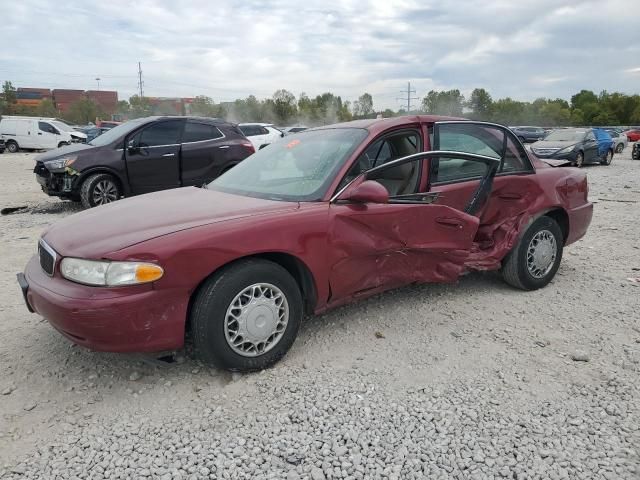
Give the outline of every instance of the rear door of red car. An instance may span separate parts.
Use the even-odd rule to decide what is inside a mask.
[[[488,165],[480,186],[470,193],[467,204],[461,209],[434,203],[438,195],[422,191],[422,169],[435,154],[424,152],[390,162],[370,170],[353,180],[345,191],[366,180],[374,180],[383,185],[389,193],[389,203],[359,203],[340,200],[340,194],[336,195],[330,206],[329,253],[331,298],[330,304],[340,303],[352,297],[364,296],[382,290],[415,282],[450,282],[456,280],[464,268],[464,263],[470,252],[480,220],[471,212],[483,203],[483,192],[491,188],[491,183],[499,162],[493,158],[462,154],[460,158]],[[397,193],[397,185],[411,185],[410,189],[404,188],[401,194]],[[449,157],[450,153],[444,152],[442,158]]]
[[[502,126],[480,122],[439,122],[430,128],[430,144],[432,150],[459,151],[490,156],[501,161],[486,203],[481,211],[475,212],[481,221],[479,236],[480,242],[490,242],[494,238],[494,232],[499,229],[504,230],[501,234],[508,234],[509,229],[522,213],[540,197],[542,191],[537,181],[535,173],[524,148],[512,132]],[[480,165],[472,165],[459,159],[442,159],[434,158],[430,163],[427,191],[438,195],[437,203],[463,209],[469,196],[478,186],[482,173]]]

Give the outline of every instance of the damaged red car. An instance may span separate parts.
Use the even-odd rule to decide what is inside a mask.
[[[47,229],[39,243],[39,251],[18,278],[29,309],[39,313],[71,341],[95,350],[119,352],[165,352],[181,348],[189,331],[197,354],[204,361],[233,371],[265,368],[280,359],[293,344],[304,315],[316,313],[410,283],[455,282],[462,273],[475,270],[499,270],[508,284],[527,291],[543,287],[552,280],[561,262],[563,247],[583,237],[593,216],[585,173],[573,168],[555,168],[528,153],[509,129],[499,125],[431,116],[410,116],[388,119],[364,120],[312,129],[289,136],[261,150],[204,188],[186,187],[131,198],[70,216]]]

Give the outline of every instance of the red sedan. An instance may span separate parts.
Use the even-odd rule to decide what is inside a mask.
[[[575,168],[556,168],[528,154],[510,129],[499,125],[426,116],[410,116],[391,119],[364,120],[318,128],[291,135],[259,151],[204,188],[187,187],[140,196],[73,215],[52,226],[40,239],[39,252],[18,277],[28,306],[74,342],[96,350],[120,352],[157,352],[182,348],[186,330],[190,330],[197,355],[206,362],[234,370],[261,369],[278,361],[292,346],[304,314],[316,313],[410,283],[453,282],[469,270],[500,270],[507,283],[528,291],[547,285],[557,272],[565,246],[583,237],[593,216],[585,173]]]
[[[625,132],[624,133],[630,142],[636,142],[640,141],[640,130],[629,130]]]

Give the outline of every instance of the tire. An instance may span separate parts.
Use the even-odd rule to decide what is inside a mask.
[[[607,166],[611,164],[613,156],[613,152],[612,150],[608,150],[605,156],[601,161],[600,163],[603,165]]]
[[[118,181],[110,174],[99,173],[89,176],[82,184],[80,191],[80,198],[84,208],[91,208],[116,201],[121,197],[122,193]]]
[[[14,141],[10,141],[6,143],[6,150],[10,153],[15,153],[19,152],[19,148],[18,144]]]
[[[511,286],[524,290],[535,290],[546,286],[554,277],[559,267],[562,257],[564,241],[562,231],[555,220],[546,216],[542,216],[533,222],[524,233],[516,245],[503,262],[502,273],[504,280]],[[543,271],[539,269],[534,259],[530,257],[529,250],[534,244],[534,238],[538,240],[538,248],[543,245],[540,240],[548,243],[549,235],[553,237],[555,256],[552,261]],[[530,268],[530,258],[532,263],[534,268]],[[554,253],[551,249],[550,254]]]
[[[69,143],[65,142],[61,142],[58,144],[58,148],[59,148],[69,145]]]
[[[625,144],[622,143],[618,144],[615,150],[615,153],[622,153],[624,149],[624,145]]]
[[[234,371],[250,371],[264,369],[276,363],[285,355],[292,345],[298,333],[303,314],[303,303],[299,287],[293,277],[280,265],[266,260],[258,259],[248,259],[231,265],[210,277],[198,291],[194,299],[191,312],[191,331],[196,356],[206,363],[224,369]],[[267,322],[272,321],[271,325],[267,324],[267,333],[256,331],[261,335],[270,335],[264,342],[264,337],[251,341],[241,334],[242,328],[238,322],[234,322],[232,313],[234,304],[238,315],[242,315],[241,302],[251,297],[253,302],[262,299],[267,303],[262,308],[266,310]],[[285,299],[279,306],[271,303],[272,299],[256,288],[256,285],[274,287]],[[278,318],[285,313],[283,308],[288,308],[288,318],[286,324],[275,339]],[[248,309],[247,315],[258,315],[259,304]],[[233,348],[233,339],[249,340]],[[270,317],[267,309],[276,308],[278,314]],[[259,297],[240,296],[247,291],[254,296],[258,291]],[[259,322],[264,315],[260,315],[255,321]],[[261,328],[254,323],[254,330]],[[245,329],[247,336],[252,333]],[[273,338],[274,343],[266,343]],[[265,350],[260,354],[260,348]]]
[[[576,167],[581,168],[584,164],[584,156],[583,152],[578,152],[575,162],[574,162]]]

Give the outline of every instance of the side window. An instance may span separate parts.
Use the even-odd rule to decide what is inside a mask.
[[[199,123],[187,122],[183,135],[182,143],[198,142],[203,141],[216,139],[222,137],[222,133],[214,126],[206,124]]]
[[[183,122],[180,120],[172,120],[168,121],[160,122],[146,128],[136,135],[134,144],[139,147],[153,147],[169,145],[173,145],[179,143]]]
[[[255,126],[251,125],[244,125],[246,126],[241,126],[240,128],[243,134],[247,137],[254,136],[259,134],[257,129]]]
[[[590,131],[586,134],[585,139],[588,140],[594,140],[596,139],[594,134],[593,131]]]
[[[526,152],[522,148],[518,142],[514,141],[511,135],[507,135],[507,143],[503,161],[498,173],[508,173],[522,171],[529,171],[528,164],[526,160]]]
[[[391,161],[411,155],[420,152],[422,148],[420,133],[413,131],[405,131],[397,134],[384,137],[373,142],[358,158],[351,167],[348,172],[339,185],[338,189],[341,189],[358,176],[372,168],[380,166]]]
[[[259,133],[260,135],[264,135],[269,134],[269,131],[264,127],[258,127],[259,129]]]
[[[38,121],[38,127],[41,131],[54,134],[58,134],[59,133],[55,127],[50,124],[49,123],[40,121],[39,123]]]

